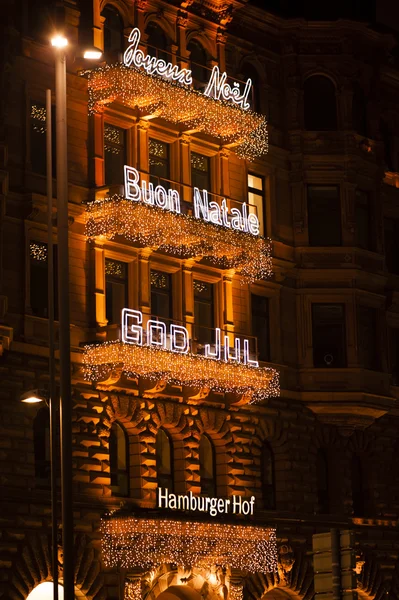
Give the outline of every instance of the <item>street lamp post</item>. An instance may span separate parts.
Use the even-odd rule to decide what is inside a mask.
[[[68,42],[63,36],[56,36],[52,41],[55,51],[55,87],[56,109],[56,165],[57,187],[57,223],[58,245],[58,289],[59,311],[59,349],[60,371],[60,425],[61,471],[62,524],[63,572],[64,596],[65,600],[74,600],[73,519],[72,462],[72,409],[71,384],[69,301],[69,258],[68,235],[68,186],[66,84],[66,57],[65,48]]]

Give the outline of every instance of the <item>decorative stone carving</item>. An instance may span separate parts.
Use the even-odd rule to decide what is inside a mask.
[[[288,586],[290,585],[291,576],[291,572],[295,562],[295,556],[293,550],[290,545],[284,544],[278,547],[278,572],[281,585]]]

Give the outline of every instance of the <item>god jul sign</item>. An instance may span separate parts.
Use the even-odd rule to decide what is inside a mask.
[[[149,55],[145,55],[143,51],[139,49],[141,34],[139,28],[134,28],[129,35],[129,40],[130,44],[124,53],[123,61],[126,66],[134,65],[136,68],[143,69],[150,75],[156,75],[185,86],[191,86],[193,82],[191,70],[173,65],[162,59],[158,59]],[[242,92],[238,82],[234,82],[232,88],[227,82],[227,73],[220,73],[218,66],[214,66],[204,93],[204,95],[220,100],[230,101],[235,105],[247,111],[250,107],[248,99],[252,85],[251,79],[248,79]]]
[[[258,236],[260,229],[257,215],[250,212],[251,208],[245,203],[241,204],[241,209],[234,207],[228,210],[226,199],[223,199],[220,205],[215,201],[209,201],[207,189],[201,191],[194,186],[193,193],[194,217],[226,228],[238,230]],[[125,199],[133,201],[138,201],[177,213],[181,213],[180,195],[177,190],[171,189],[167,190],[161,185],[156,186],[143,180],[140,182],[140,174],[135,168],[124,165],[124,181]]]

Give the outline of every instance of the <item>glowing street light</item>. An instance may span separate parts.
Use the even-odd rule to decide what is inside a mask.
[[[56,48],[65,48],[68,44],[68,39],[62,35],[60,34],[56,34],[51,40],[51,45]]]
[[[102,51],[95,47],[91,47],[93,48],[87,48],[84,52],[83,56],[85,59],[92,60],[99,60],[102,56]]]

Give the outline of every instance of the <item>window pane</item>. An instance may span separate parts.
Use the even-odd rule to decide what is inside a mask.
[[[374,308],[363,306],[358,306],[358,341],[359,363],[366,369],[378,370],[380,367],[378,338],[377,335],[377,312]]]
[[[36,173],[43,175],[47,175],[47,170],[46,157],[47,153],[46,146],[46,133],[47,129],[46,116],[46,106],[42,103],[32,102],[30,116],[30,159],[32,170]],[[55,111],[55,107],[51,106],[52,127],[51,134],[52,140],[52,176],[56,177],[56,139],[55,132],[56,128]]]
[[[344,305],[340,304],[312,304],[312,327],[313,349],[313,357],[314,367],[323,368],[338,368],[346,366],[346,347],[345,324],[345,314]]]
[[[260,235],[265,235],[265,226],[264,203],[264,178],[248,173],[248,196],[249,212],[257,215],[259,222],[259,227]]]
[[[214,342],[214,317],[215,313],[214,308],[214,288],[213,284],[207,283],[200,280],[194,280],[193,284],[194,288],[194,302],[195,324],[194,333],[196,339],[202,343],[210,343]]]
[[[270,361],[270,342],[269,319],[269,299],[263,296],[259,296],[251,293],[251,305],[252,327],[252,335],[257,338],[258,356],[259,360],[264,361]]]
[[[335,246],[341,244],[341,210],[339,192],[338,186],[308,186],[308,218],[309,244],[312,246]]]
[[[202,190],[204,189],[210,192],[210,162],[209,157],[193,152],[191,154],[191,174],[192,186]]]
[[[111,428],[109,440],[109,450],[110,470],[111,484],[114,488],[114,492],[120,495],[128,495],[128,490],[129,477],[128,468],[128,460],[127,437],[125,432],[121,426],[118,423],[114,422]]]
[[[151,270],[150,276],[151,286],[151,314],[162,319],[171,319],[173,306],[172,303],[172,281],[171,274],[159,271]]]
[[[156,438],[156,455],[157,477],[158,487],[167,488],[173,491],[173,473],[172,469],[173,455],[173,451],[170,439],[163,429],[159,429]]]
[[[193,84],[194,89],[204,89],[209,79],[210,73],[206,67],[207,63],[207,58],[205,50],[200,43],[195,40],[191,40],[187,46],[187,50],[190,54],[190,67],[192,72]]]
[[[105,19],[104,24],[104,52],[108,53],[111,52],[118,54],[123,52],[124,47],[123,40],[123,23],[119,13],[113,6],[108,5],[104,9],[101,16]]]
[[[169,144],[153,139],[149,139],[149,159],[150,181],[155,185],[162,185],[166,188],[168,188],[168,181],[170,177],[169,162]]]
[[[106,317],[109,324],[121,323],[121,315],[122,309],[126,307],[128,303],[127,270],[127,264],[123,262],[105,258],[105,265],[106,293]]]
[[[30,307],[34,315],[39,317],[48,318],[48,247],[46,243],[31,241],[29,246],[30,262]],[[53,245],[53,258],[54,290],[53,294],[54,302],[54,316],[56,320],[58,316],[58,280],[57,249],[57,245]]]
[[[208,496],[216,496],[215,466],[215,457],[213,444],[209,438],[204,434],[200,438],[199,451],[200,474],[201,490],[201,494]]]
[[[355,212],[356,228],[356,245],[361,248],[373,250],[371,225],[372,223],[371,214],[370,199],[368,193],[357,189],[356,194]]]
[[[306,80],[304,86],[304,115],[305,127],[307,130],[318,131],[337,130],[336,92],[334,84],[329,78],[321,75],[314,75]]]
[[[125,130],[109,124],[104,124],[104,148],[105,170],[105,181],[106,185],[114,185],[122,184],[124,179],[124,166],[126,163]]]

